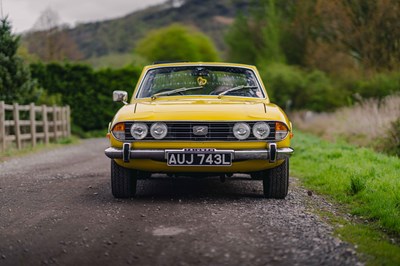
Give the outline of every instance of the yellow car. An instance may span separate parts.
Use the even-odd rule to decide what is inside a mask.
[[[124,91],[113,91],[113,100],[125,104],[116,114],[109,126],[110,147],[105,150],[105,154],[111,159],[111,181],[112,193],[117,199],[135,196],[137,179],[149,178],[153,173],[163,173],[172,176],[219,176],[222,181],[236,173],[244,173],[254,180],[263,180],[263,195],[268,198],[285,198],[288,192],[289,176],[289,158],[293,151],[289,144],[292,135],[292,126],[285,113],[277,106],[271,103],[256,67],[248,65],[221,63],[181,63],[156,64],[145,67],[140,77],[131,99],[128,104],[128,93]]]

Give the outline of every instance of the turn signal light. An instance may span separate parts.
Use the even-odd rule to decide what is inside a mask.
[[[120,124],[116,124],[114,127],[113,131],[125,131],[125,124],[123,123],[118,123]]]
[[[283,123],[279,122],[276,122],[275,129],[275,139],[279,141],[285,139],[288,134],[288,130],[287,126]]]
[[[125,140],[125,124],[123,123],[119,123],[115,125],[112,131],[113,134],[115,138],[117,138],[119,140]]]

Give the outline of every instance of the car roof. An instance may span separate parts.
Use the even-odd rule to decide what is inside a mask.
[[[256,67],[252,65],[234,63],[218,62],[156,62],[155,64],[149,65],[145,67],[145,70],[157,68],[169,67],[188,66],[211,66],[230,67],[248,68],[251,69],[256,70]]]

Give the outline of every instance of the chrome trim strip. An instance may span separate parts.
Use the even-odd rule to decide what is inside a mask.
[[[232,161],[242,160],[270,160],[270,150],[218,150],[218,152],[232,152],[233,156]],[[132,159],[151,159],[161,161],[166,161],[166,152],[174,150],[131,150],[129,158]],[[110,147],[105,150],[105,155],[111,159],[123,159],[123,149],[119,149]],[[293,154],[294,150],[289,147],[285,148],[278,148],[276,151],[276,160],[288,158]],[[175,151],[183,151],[181,149]]]

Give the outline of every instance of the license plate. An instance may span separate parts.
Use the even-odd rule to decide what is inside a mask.
[[[200,150],[199,151],[195,150],[189,150],[177,151],[167,151],[167,162],[168,166],[232,166],[232,152],[209,151],[209,150],[204,151]]]

